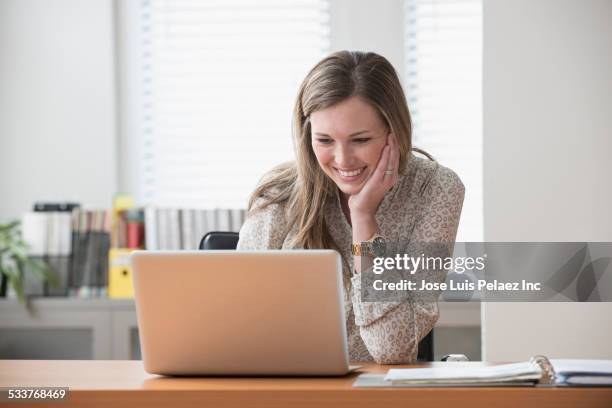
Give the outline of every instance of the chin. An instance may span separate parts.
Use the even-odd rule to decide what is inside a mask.
[[[340,191],[344,194],[351,196],[351,195],[355,195],[361,191],[362,187],[362,185],[356,186],[348,186],[344,184],[340,184],[336,183]]]
[[[336,177],[335,170],[331,169],[333,170],[325,171],[327,175],[344,195],[348,195],[349,196],[358,194],[362,189],[368,177],[367,168],[364,172],[365,174],[360,181],[356,182],[347,182],[343,180]]]

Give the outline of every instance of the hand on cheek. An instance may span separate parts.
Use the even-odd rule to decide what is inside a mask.
[[[379,160],[376,167],[360,191],[356,194],[349,197],[348,203],[351,214],[351,218],[368,217],[373,217],[384,196],[393,186],[396,182],[398,177],[399,157],[399,149],[394,133],[389,133],[387,140],[387,144],[383,149]]]

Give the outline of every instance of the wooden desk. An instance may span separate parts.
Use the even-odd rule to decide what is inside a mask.
[[[141,361],[56,361],[34,360],[0,360],[0,387],[19,386],[45,386],[70,387],[69,400],[50,405],[60,407],[315,407],[386,407],[408,406],[413,407],[509,407],[514,408],[532,406],[540,408],[579,407],[612,407],[612,388],[571,389],[517,388],[352,388],[357,373],[341,378],[174,378],[153,376],[145,372]],[[385,372],[389,366],[365,365],[360,372]],[[13,405],[19,407],[45,405],[20,403],[0,404],[1,408]]]

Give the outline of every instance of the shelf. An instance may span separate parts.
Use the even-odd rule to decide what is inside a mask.
[[[31,303],[33,310],[40,311],[38,310],[61,309],[92,309],[97,310],[101,309],[106,310],[135,310],[134,299],[119,299],[97,298],[56,297],[41,297],[32,299]],[[8,311],[19,310],[25,312],[24,306],[15,299],[0,299],[0,311]]]
[[[134,301],[130,299],[91,299],[69,298],[36,298],[31,301],[31,313],[27,312],[24,306],[15,299],[0,299],[0,358],[89,359],[116,359],[127,360],[140,358],[136,317]]]
[[[31,314],[15,299],[0,299],[0,359],[20,358],[37,359],[93,359],[100,360],[117,359],[121,360],[140,359],[140,352],[135,304],[133,299],[89,299],[56,297],[58,298],[36,298],[31,301]],[[440,317],[436,325],[434,350],[437,356],[451,353],[464,353],[474,360],[480,358],[480,303],[439,302]]]

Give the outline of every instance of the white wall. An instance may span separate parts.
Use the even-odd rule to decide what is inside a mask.
[[[612,2],[605,0],[486,0],[484,4],[484,228],[486,241],[612,241],[612,85]],[[484,360],[520,360],[535,354],[545,354],[555,357],[612,358],[612,303],[508,303],[489,303],[484,305],[483,338]]]
[[[89,207],[109,207],[116,188],[116,156],[115,101],[112,0],[1,0],[0,8],[0,222],[19,216],[37,200],[76,200]]]
[[[395,68],[401,79],[404,75],[404,17],[403,0],[388,0],[382,1],[360,0],[331,0],[331,45],[332,51],[344,50],[344,49],[376,52],[389,60]]]

